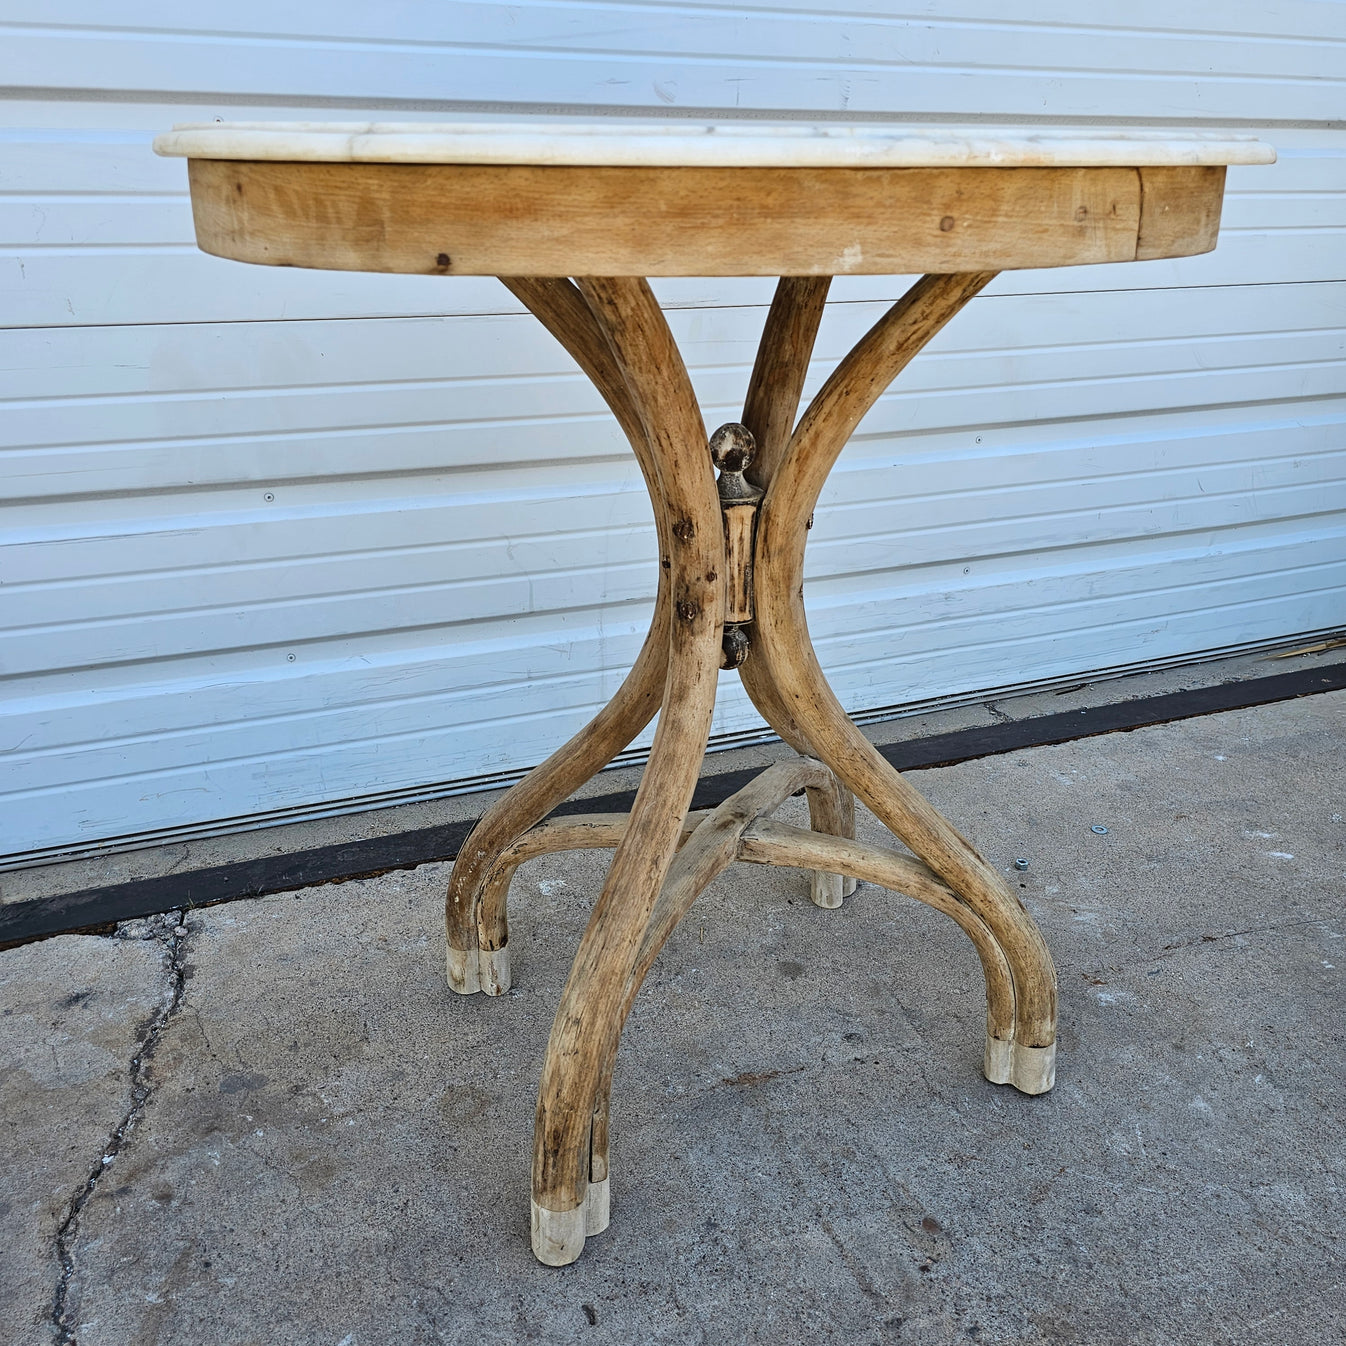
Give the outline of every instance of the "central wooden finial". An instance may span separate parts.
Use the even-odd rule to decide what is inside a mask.
[[[749,637],[743,625],[753,620],[752,574],[755,518],[764,491],[745,479],[744,472],[752,463],[756,449],[755,439],[747,427],[739,423],[728,423],[718,428],[709,440],[710,456],[719,473],[717,488],[724,520],[726,558],[725,573],[726,599],[721,668],[739,668],[749,655]]]
[[[709,441],[709,449],[712,462],[720,474],[718,481],[718,493],[722,503],[749,501],[755,503],[761,499],[763,492],[746,481],[743,474],[753,461],[756,453],[756,443],[753,435],[744,424],[735,422],[723,425],[714,432]]]

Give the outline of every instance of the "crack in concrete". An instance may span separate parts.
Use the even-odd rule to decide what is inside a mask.
[[[1125,961],[1080,971],[1081,978],[1092,987],[1109,986],[1108,978],[1130,973],[1136,969],[1164,961],[1186,951],[1209,945],[1218,945],[1232,939],[1248,936],[1274,934],[1307,926],[1324,924],[1323,918],[1314,916],[1296,919],[1217,934],[1207,933],[1172,942],[1153,953],[1142,953]]]
[[[137,1032],[136,1049],[127,1068],[132,1087],[129,1107],[101,1150],[82,1188],[73,1196],[65,1218],[55,1234],[55,1249],[61,1271],[53,1297],[51,1319],[57,1330],[56,1346],[78,1346],[68,1298],[75,1273],[74,1249],[79,1237],[82,1212],[105,1174],[122,1152],[149,1101],[153,1089],[147,1071],[166,1027],[181,1004],[186,985],[185,962],[187,933],[181,910],[165,913],[165,962],[168,972],[167,994],[158,1008],[146,1019]]]
[[[1205,934],[1167,944],[1150,959],[1132,960],[1137,962],[1162,960],[1184,950],[1205,944],[1220,943],[1227,940],[1251,935],[1268,934],[1321,923],[1322,917],[1307,917],[1218,934]]]

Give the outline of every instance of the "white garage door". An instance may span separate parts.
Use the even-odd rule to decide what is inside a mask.
[[[153,158],[150,137],[180,119],[414,119],[612,112],[1205,125],[1255,131],[1279,148],[1276,167],[1232,169],[1219,251],[1187,261],[1005,275],[946,331],[864,423],[834,476],[809,549],[809,603],[823,660],[847,706],[862,713],[1233,648],[1346,624],[1346,364],[1346,131],[1346,5],[1138,0],[1123,27],[1081,22],[1079,4],[1036,0],[1007,22],[993,0],[823,5],[507,4],[229,4],[9,0],[0,30],[0,82],[9,87],[0,157],[0,379],[5,498],[0,517],[1,852],[27,861],[103,843],[279,820],[497,781],[541,759],[610,695],[637,649],[654,587],[652,531],[634,463],[593,393],[556,346],[494,281],[273,271],[210,259],[194,251],[183,163]],[[711,425],[737,417],[770,282],[660,282]],[[815,382],[907,282],[838,281],[819,345]],[[729,674],[715,729],[729,737],[759,726]]]

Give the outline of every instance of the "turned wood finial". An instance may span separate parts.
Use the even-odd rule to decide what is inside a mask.
[[[752,464],[756,450],[756,439],[744,424],[734,422],[720,426],[709,439],[710,456],[719,473],[717,489],[724,521],[726,553],[725,578],[725,626],[723,635],[721,669],[740,668],[749,656],[750,641],[745,626],[753,617],[752,580],[752,558],[755,515],[764,492],[744,478],[744,472]]]
[[[744,424],[733,422],[721,426],[710,436],[709,449],[713,464],[720,473],[717,484],[719,496],[722,503],[755,502],[761,499],[763,492],[745,479],[743,474],[753,461],[756,451],[755,438]]]

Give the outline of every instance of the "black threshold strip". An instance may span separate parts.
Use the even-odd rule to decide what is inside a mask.
[[[325,883],[371,877],[382,873],[453,858],[477,820],[468,820],[153,878],[148,878],[0,906],[0,949],[70,931],[91,931],[129,919],[277,893]],[[1346,662],[1331,666],[1124,701],[1113,704],[946,733],[879,747],[881,754],[898,770],[933,768],[1031,747],[1053,744],[1346,688]],[[703,775],[694,793],[693,808],[713,808],[761,773],[759,767]],[[620,791],[562,803],[551,816],[630,811],[635,791]]]

